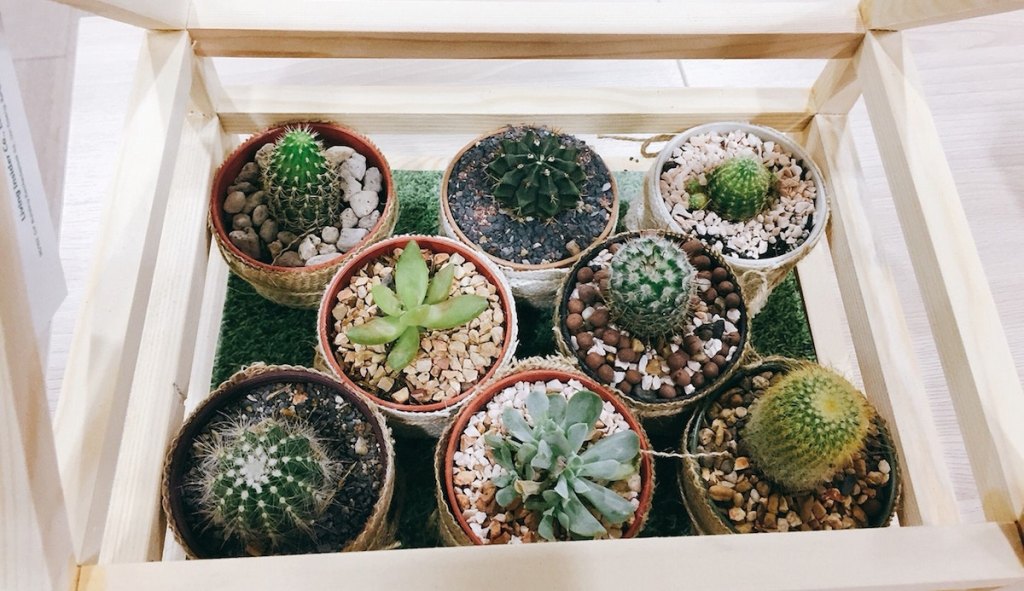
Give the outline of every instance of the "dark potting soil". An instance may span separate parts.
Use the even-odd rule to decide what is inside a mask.
[[[379,497],[384,477],[383,451],[377,439],[372,425],[357,408],[324,385],[306,382],[275,382],[257,387],[238,402],[220,412],[216,420],[205,425],[193,441],[192,448],[184,463],[184,482],[197,482],[199,475],[195,451],[203,442],[211,440],[214,427],[247,419],[276,418],[307,421],[318,434],[324,447],[334,460],[341,464],[343,480],[330,505],[322,517],[312,524],[313,533],[311,537],[289,542],[274,550],[274,554],[293,554],[339,552],[361,533]],[[225,540],[212,524],[201,522],[199,507],[199,489],[183,485],[181,492],[185,512],[193,520],[190,525],[197,540],[197,549],[212,557],[237,557],[251,555],[236,538]],[[356,454],[356,443],[362,437],[367,449],[363,455]]]
[[[543,264],[557,262],[573,256],[590,246],[601,234],[609,222],[613,198],[611,175],[604,163],[588,145],[576,137],[540,128],[533,128],[541,138],[554,134],[566,146],[579,149],[579,161],[588,177],[581,191],[581,204],[576,209],[561,212],[552,219],[521,218],[504,208],[492,194],[493,182],[485,168],[496,157],[502,140],[522,138],[528,127],[508,127],[499,133],[482,139],[465,151],[453,167],[447,186],[447,196],[454,221],[460,231],[474,243],[496,258],[522,264]]]

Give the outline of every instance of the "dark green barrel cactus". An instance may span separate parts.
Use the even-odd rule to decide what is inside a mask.
[[[549,134],[542,137],[533,130],[529,130],[518,140],[503,140],[499,152],[486,169],[493,182],[493,195],[506,207],[520,215],[550,218],[562,211],[574,209],[581,200],[581,189],[586,180],[586,175],[578,160],[578,149],[563,146],[556,134]]]
[[[691,296],[694,292],[694,280],[697,273],[681,246],[669,239],[659,236],[643,236],[625,241],[611,259],[609,280],[605,298],[617,323],[639,338],[652,338],[676,332],[685,327],[691,311]]]
[[[341,189],[338,173],[325,158],[322,145],[315,133],[307,127],[299,128],[289,128],[276,142],[268,165],[262,172],[269,213],[278,223],[282,229],[300,234],[336,223],[343,208]]]

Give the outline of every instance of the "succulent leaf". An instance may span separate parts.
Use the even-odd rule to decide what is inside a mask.
[[[405,247],[395,266],[395,278],[396,290],[398,297],[405,309],[410,310],[423,303],[428,286],[429,272],[418,244],[414,241],[410,241]]]
[[[447,264],[439,270],[430,281],[426,296],[425,303],[430,304],[436,304],[441,302],[448,298],[453,281],[455,268],[452,264]]]
[[[530,129],[518,140],[502,140],[499,152],[487,167],[487,171],[493,182],[492,194],[506,207],[523,216],[553,217],[562,211],[576,208],[581,198],[581,188],[586,180],[586,174],[578,161],[579,150],[563,146],[555,134],[549,133],[541,137],[536,130]]]
[[[389,288],[382,284],[377,284],[371,290],[374,302],[383,312],[389,316],[398,316],[402,314],[404,310],[395,293]]]
[[[420,338],[419,329],[414,326],[408,326],[398,338],[387,357],[387,364],[394,370],[400,370],[412,362],[419,350]]]
[[[412,323],[425,328],[435,330],[441,330],[455,328],[471,321],[482,313],[488,306],[487,299],[473,294],[462,294],[433,305],[424,305],[412,310],[406,318],[406,322]]]
[[[386,344],[399,338],[406,328],[400,317],[389,316],[375,318],[367,323],[349,328],[346,334],[351,341],[358,344],[369,346]]]

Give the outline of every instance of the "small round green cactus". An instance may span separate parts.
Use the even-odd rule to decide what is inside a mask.
[[[829,480],[863,448],[874,412],[865,399],[846,379],[828,369],[813,364],[789,372],[773,385],[750,407],[750,418],[742,433],[755,465],[767,476],[790,491],[803,491]]]
[[[673,241],[660,236],[642,236],[624,242],[611,260],[609,282],[605,296],[612,313],[620,325],[639,338],[651,338],[674,332],[684,327],[689,318],[691,308],[690,301],[694,288],[693,280],[696,276],[696,270],[690,262],[685,251]]]
[[[726,219],[737,221],[749,220],[763,210],[767,203],[775,179],[773,173],[758,159],[749,155],[728,160],[708,175],[707,193],[711,209]]]
[[[322,144],[308,127],[288,129],[276,142],[267,167],[262,171],[269,212],[283,229],[297,233],[302,233],[312,229],[318,229],[335,222],[341,213],[342,205],[339,176],[324,156]]]
[[[534,216],[549,218],[564,210],[574,209],[580,201],[582,186],[586,180],[586,174],[577,160],[579,150],[562,146],[556,134],[548,134],[542,138],[534,130],[528,130],[519,141],[503,140],[498,154],[488,166],[487,171],[494,183],[493,194],[503,205],[523,216]]]
[[[222,431],[214,431],[211,443],[201,447],[197,455],[201,514],[226,538],[238,541],[252,553],[271,551],[300,534],[309,535],[315,522],[329,506],[336,490],[338,475],[337,463],[330,458],[311,427],[299,421],[265,419],[259,422],[246,421],[228,424]]]

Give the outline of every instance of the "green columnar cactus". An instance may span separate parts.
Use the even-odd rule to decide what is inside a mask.
[[[773,174],[759,159],[749,156],[730,159],[711,172],[708,176],[707,195],[710,207],[725,219],[736,221],[745,221],[752,218],[765,208],[775,179]]]
[[[638,471],[639,438],[634,431],[623,431],[602,438],[582,451],[583,444],[589,440],[604,403],[596,393],[585,390],[577,392],[567,400],[560,393],[550,396],[541,390],[533,390],[527,395],[526,404],[532,425],[520,410],[509,407],[503,410],[502,421],[506,434],[485,434],[486,444],[505,473],[492,478],[497,490],[495,499],[503,508],[521,498],[528,509],[541,515],[537,534],[550,541],[562,537],[594,538],[607,532],[598,515],[609,525],[624,524],[635,512],[631,503],[604,485],[627,479]]]
[[[605,294],[605,298],[616,321],[634,335],[641,338],[652,338],[678,331],[686,325],[691,309],[690,297],[694,291],[694,280],[697,273],[683,249],[673,241],[660,236],[642,236],[623,243],[611,260],[609,282]]]
[[[213,432],[213,443],[203,446],[197,455],[201,512],[212,526],[221,531],[224,538],[238,540],[251,554],[272,551],[299,535],[312,533],[312,526],[328,507],[336,491],[339,465],[329,457],[313,430],[305,423],[267,418],[259,422],[246,421],[229,424],[224,430]]]
[[[808,490],[830,479],[851,460],[853,455],[863,448],[874,412],[865,399],[848,381],[831,370],[818,366],[807,366],[788,373],[766,391],[750,408],[750,418],[742,433],[755,465],[771,479],[791,491]]]
[[[268,165],[262,172],[269,212],[283,229],[296,233],[322,228],[335,222],[341,213],[342,197],[338,173],[325,158],[322,144],[308,127],[288,129],[276,142]]]
[[[586,179],[586,174],[577,160],[579,150],[562,146],[554,134],[541,138],[531,129],[518,141],[504,140],[497,156],[487,167],[488,174],[494,182],[493,195],[504,205],[520,215],[551,218],[561,211],[575,209],[581,197],[581,188]]]
[[[395,265],[395,291],[382,284],[375,285],[371,291],[373,301],[384,315],[364,324],[351,327],[345,334],[354,343],[369,346],[395,342],[387,358],[387,365],[396,371],[401,370],[414,359],[419,350],[421,329],[440,330],[455,328],[471,321],[488,307],[487,299],[477,295],[467,294],[449,297],[455,270],[451,264],[443,266],[430,280],[429,271],[416,241],[409,241]]]

